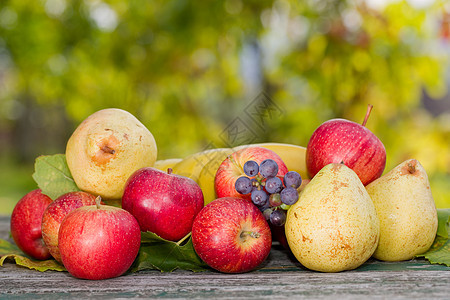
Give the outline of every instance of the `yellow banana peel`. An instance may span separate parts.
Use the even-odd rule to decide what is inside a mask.
[[[188,156],[173,166],[173,173],[179,175],[191,178],[198,183],[199,176],[201,172],[208,163],[212,160],[225,160],[226,156],[232,153],[234,151],[230,148],[217,148],[213,149],[210,149],[193,154]]]
[[[227,156],[236,151],[246,147],[255,146],[263,147],[273,151],[278,154],[285,163],[289,171],[297,171],[304,180],[308,178],[305,159],[306,157],[306,147],[283,143],[258,143],[238,146],[233,148],[222,148],[210,149],[192,154],[183,159],[169,159],[157,161],[154,167],[165,171],[169,168],[173,168],[173,173],[191,178],[198,183],[203,192],[205,205],[216,199],[216,195],[214,187],[214,183],[215,175],[219,166]]]
[[[211,202],[217,198],[214,185],[215,177],[217,170],[222,162],[226,159],[227,156],[222,157],[218,157],[215,159],[209,161],[204,167],[200,173],[198,181],[199,186],[202,190],[204,198],[204,204],[206,205]],[[230,151],[227,155],[231,154],[233,151],[230,147]]]
[[[304,179],[308,178],[307,173],[305,160],[306,154],[306,148],[304,147],[291,144],[281,143],[261,143],[257,144],[252,144],[239,146],[232,148],[232,151],[228,155],[245,147],[256,146],[263,147],[273,151],[278,154],[285,163],[289,171],[297,171],[302,177]],[[223,158],[219,157],[208,162],[201,171],[197,181],[203,192],[205,205],[216,199],[214,184],[215,175],[219,166],[226,157],[224,155]]]
[[[167,168],[172,168],[178,163],[182,161],[182,159],[180,158],[170,158],[172,159],[158,160],[157,160],[153,166],[155,168],[163,171],[167,171],[169,169]]]
[[[273,151],[278,154],[286,165],[289,171],[295,171],[299,173],[303,179],[309,178],[307,171],[306,164],[306,147],[291,144],[281,143],[259,143],[261,144],[244,145],[233,148],[234,152],[244,147],[255,146],[263,147]]]

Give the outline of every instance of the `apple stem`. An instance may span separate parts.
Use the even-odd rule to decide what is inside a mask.
[[[168,168],[167,170],[167,174],[172,174],[173,170],[172,168]]]
[[[363,121],[362,126],[364,126],[365,127],[369,117],[372,109],[373,107],[373,105],[369,104],[368,105],[368,106],[365,117]]]
[[[97,209],[100,209],[101,203],[101,198],[102,197],[98,196],[97,197],[95,200],[96,205]]]
[[[241,238],[246,238],[244,237],[249,236],[253,238],[259,238],[261,236],[260,233],[252,231],[242,231],[240,235]]]

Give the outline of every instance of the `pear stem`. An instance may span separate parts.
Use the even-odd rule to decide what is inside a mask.
[[[167,174],[172,174],[173,170],[172,168],[168,168],[167,170]]]
[[[408,163],[408,171],[410,174],[414,174],[416,170],[415,165],[411,164],[413,163]]]
[[[362,126],[364,126],[365,127],[369,117],[372,109],[373,107],[373,105],[369,104],[368,105],[368,106],[365,117],[363,121]]]
[[[104,145],[101,149],[103,152],[111,154],[115,154],[115,150],[111,148],[106,145]]]
[[[95,200],[96,205],[97,209],[100,209],[101,203],[101,198],[99,195]]]

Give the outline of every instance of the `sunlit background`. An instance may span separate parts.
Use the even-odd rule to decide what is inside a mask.
[[[67,140],[77,125],[91,113],[106,107],[117,107],[130,111],[147,126],[157,141],[160,159],[182,157],[207,148],[229,146],[221,133],[238,118],[253,133],[252,142],[284,142],[305,146],[314,129],[327,119],[339,117],[362,123],[368,103],[375,105],[367,125],[381,140],[387,149],[387,171],[408,158],[417,158],[428,172],[437,207],[450,207],[450,97],[448,91],[450,83],[448,59],[450,55],[450,5],[446,1],[418,0],[402,1],[354,0],[262,1],[258,0],[198,1],[177,0],[137,1],[78,1],[60,0],[12,1],[2,0],[0,7],[0,213],[9,214],[17,201],[36,186],[31,177],[34,159],[41,154],[64,153]],[[250,107],[268,99],[274,107],[266,107],[264,122],[256,124],[244,112]]]

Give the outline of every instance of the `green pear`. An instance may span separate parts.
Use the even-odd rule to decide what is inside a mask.
[[[357,268],[370,258],[377,246],[379,238],[379,222],[374,205],[361,181],[354,171],[343,164],[332,163],[322,168],[306,186],[301,193],[298,201],[288,210],[285,228],[286,236],[290,249],[301,264],[312,270],[324,272],[338,272]]]
[[[76,129],[68,141],[66,148],[66,158],[69,169],[76,184],[82,190],[100,196],[105,200],[122,198],[125,183],[132,173],[143,167],[151,167],[155,163],[157,155],[157,147],[153,135],[135,116],[124,110],[113,108],[108,108],[96,112],[84,120]]]
[[[368,192],[372,199],[378,214],[380,221],[380,239],[379,244],[374,254],[375,258],[385,261],[397,261],[408,260],[419,254],[423,253],[429,249],[435,239],[438,223],[437,213],[426,172],[420,163],[413,158],[402,163],[383,176],[366,186]]]

